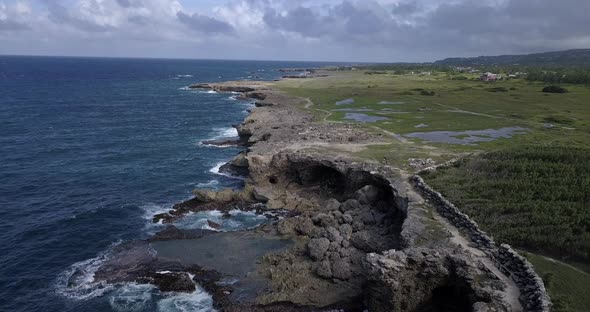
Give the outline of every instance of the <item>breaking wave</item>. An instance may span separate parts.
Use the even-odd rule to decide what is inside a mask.
[[[97,257],[75,263],[59,275],[55,285],[57,293],[67,298],[73,299],[82,300],[98,297],[113,289],[114,285],[106,283],[105,281],[96,282],[94,276],[103,263],[108,259],[110,253],[121,241],[112,244],[104,251],[100,253]]]

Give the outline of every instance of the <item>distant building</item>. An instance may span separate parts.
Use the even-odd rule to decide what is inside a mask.
[[[496,74],[488,72],[487,72],[480,76],[480,80],[485,81],[494,81],[501,80],[502,78],[500,74]]]

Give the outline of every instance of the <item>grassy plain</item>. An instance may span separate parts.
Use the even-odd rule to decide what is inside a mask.
[[[518,247],[560,258],[585,269],[590,267],[590,113],[590,87],[582,85],[561,85],[570,91],[563,94],[542,93],[543,83],[516,79],[487,83],[475,80],[476,76],[457,79],[458,75],[440,72],[429,75],[395,75],[390,72],[369,75],[360,71],[331,71],[329,77],[285,80],[277,83],[277,87],[290,94],[310,99],[314,103],[306,108],[315,114],[318,122],[356,122],[345,119],[346,113],[358,113],[390,119],[362,124],[369,131],[380,133],[390,140],[390,144],[372,146],[354,156],[394,165],[411,170],[408,165],[409,158],[431,158],[439,162],[451,159],[463,158],[459,165],[425,177],[436,189],[442,192],[473,218],[500,242],[508,242]],[[590,311],[589,294],[590,276],[568,265],[548,260],[540,255],[528,254],[529,259],[547,280],[548,288],[556,304],[554,311]],[[506,127],[520,127],[528,129],[526,133],[473,144],[436,143],[408,137],[409,133],[439,131],[457,131],[499,129]],[[352,98],[354,103],[339,105],[335,103]],[[470,137],[466,134],[457,133],[453,136],[458,139]]]
[[[544,279],[545,283],[554,304],[553,309],[554,312],[581,312],[588,311],[590,304],[590,274],[569,265],[562,263],[537,255],[524,253],[525,255],[534,266],[539,275]]]
[[[468,80],[452,80],[455,76],[440,72],[429,75],[395,75],[391,73],[369,75],[362,71],[334,71],[329,76],[310,79],[292,79],[278,82],[277,86],[288,93],[310,99],[315,104],[310,108],[320,120],[336,122],[355,122],[344,118],[346,113],[356,112],[340,110],[347,109],[371,116],[385,117],[390,119],[364,124],[369,131],[379,131],[392,138],[392,147],[375,146],[360,155],[404,166],[408,158],[429,156],[438,160],[450,159],[462,153],[492,150],[508,146],[527,144],[563,144],[571,146],[590,146],[590,87],[570,84],[565,86],[570,92],[563,94],[549,94],[541,92],[544,84],[517,79],[489,83],[473,80],[474,76],[470,76]],[[405,134],[417,132],[497,129],[516,126],[530,129],[526,135],[516,135],[510,139],[500,139],[490,142],[466,145],[424,142],[419,139],[404,138]],[[346,99],[354,99],[354,103],[341,105],[335,104]],[[436,92],[433,96],[421,95],[422,90]],[[395,138],[393,134],[402,135],[401,140]],[[378,104],[384,101],[394,104]],[[393,156],[393,151],[397,151],[397,156]]]

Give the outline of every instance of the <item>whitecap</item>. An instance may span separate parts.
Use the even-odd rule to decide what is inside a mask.
[[[158,303],[158,311],[163,312],[186,312],[190,311],[195,312],[207,312],[216,311],[213,307],[213,297],[198,286],[196,291],[192,293],[174,293],[162,299]]]
[[[238,132],[236,128],[232,127],[226,127],[222,128],[216,128],[212,129],[216,132],[212,139],[230,138],[234,137],[238,137]]]
[[[128,283],[130,284],[125,284],[113,292],[109,299],[109,302],[114,311],[125,312],[145,311],[152,302],[152,294],[158,289],[154,286],[149,284],[144,284]]]
[[[188,91],[193,90],[188,86],[183,86],[185,87],[180,87],[179,90]]]
[[[210,91],[206,91],[206,93],[211,94],[216,94],[219,92],[212,90],[208,90]]]
[[[212,168],[208,171],[214,174],[226,177],[233,179],[243,180],[245,179],[244,177],[236,176],[226,173],[220,171],[221,167],[227,162],[219,162]]]
[[[144,230],[147,234],[153,234],[162,228],[163,224],[163,220],[161,219],[156,223],[153,222],[153,217],[159,214],[168,213],[173,205],[169,204],[162,205],[151,203],[143,205],[139,207],[144,211],[142,217],[145,221],[145,225]]]
[[[114,286],[103,281],[96,282],[94,276],[103,263],[107,260],[109,255],[113,248],[121,243],[120,241],[110,245],[106,250],[100,253],[97,257],[75,263],[57,277],[55,285],[57,293],[70,299],[83,300],[101,296],[105,293],[113,289]]]
[[[177,75],[178,78],[189,78],[193,77],[193,75],[187,74],[182,75],[181,73],[181,75]]]
[[[214,179],[204,183],[199,183],[195,186],[198,188],[215,188],[219,185],[219,181]]]
[[[202,211],[194,213],[190,213],[174,223],[175,226],[182,229],[203,229],[223,232],[245,230],[255,228],[270,221],[265,215],[258,214],[254,211],[244,211],[235,209],[228,212],[231,218],[226,218],[224,213],[218,210],[206,211]],[[208,221],[214,222],[220,225],[220,229],[217,229],[210,227]]]

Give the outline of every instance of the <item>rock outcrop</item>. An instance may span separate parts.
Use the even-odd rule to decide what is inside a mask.
[[[510,311],[510,307],[505,305],[495,290],[504,286],[482,267],[477,267],[477,262],[458,250],[447,249],[411,248],[403,251],[386,251],[382,255],[374,254],[368,255],[364,263],[369,277],[367,302],[369,311],[437,311],[441,309],[445,311]]]

